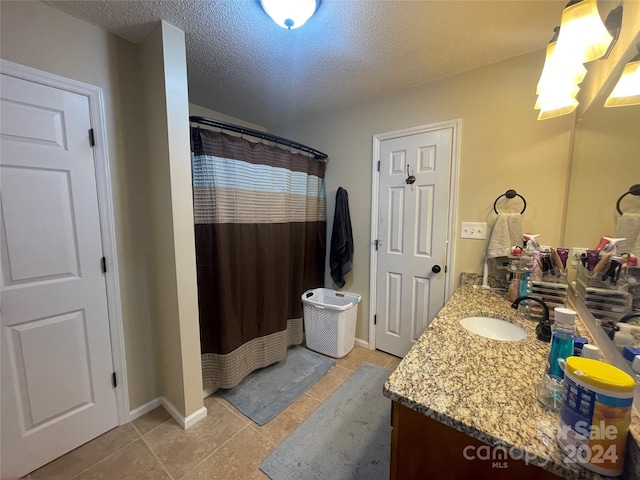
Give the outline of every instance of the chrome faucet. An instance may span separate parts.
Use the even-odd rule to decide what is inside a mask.
[[[536,328],[537,339],[546,342],[550,342],[551,336],[551,327],[549,317],[549,309],[545,302],[537,298],[529,296],[522,296],[515,299],[511,306],[513,309],[518,309],[520,302],[524,300],[534,301],[538,303],[542,306],[543,310],[543,316]]]

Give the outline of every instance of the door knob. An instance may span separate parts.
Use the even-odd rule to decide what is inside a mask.
[[[438,265],[434,265],[432,268],[432,272],[436,274],[440,272],[441,271],[441,267]]]

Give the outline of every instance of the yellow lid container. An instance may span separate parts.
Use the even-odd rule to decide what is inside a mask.
[[[633,392],[635,385],[633,378],[623,371],[611,365],[597,360],[573,356],[566,359],[566,367],[565,372],[575,377],[579,378],[581,382],[595,388],[611,393],[615,392],[620,393],[628,393]]]
[[[557,439],[559,445],[567,456],[567,461],[581,465],[590,470],[605,476],[619,476],[623,471],[626,442],[629,428],[635,383],[632,377],[618,368],[597,360],[573,356],[566,359],[564,367],[564,391],[562,405],[560,411],[560,427]]]

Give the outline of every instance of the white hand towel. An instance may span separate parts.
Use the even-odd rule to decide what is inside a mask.
[[[640,213],[624,213],[618,220],[616,228],[615,237],[620,238],[624,238],[626,239],[617,243],[617,253],[631,253],[636,256],[640,256]]]
[[[509,255],[513,246],[522,246],[523,238],[522,215],[518,213],[500,213],[493,228],[487,250],[487,258],[495,258]]]

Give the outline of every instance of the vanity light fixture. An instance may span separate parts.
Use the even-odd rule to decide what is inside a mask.
[[[576,97],[579,91],[579,85],[584,79],[587,71],[583,64],[598,59],[608,54],[614,44],[620,29],[622,17],[622,6],[615,8],[608,15],[605,26],[598,11],[596,0],[571,0],[563,10],[560,27],[553,30],[554,34],[547,48],[544,67],[536,91],[538,97],[535,108],[540,110],[538,121],[574,112],[578,104]]]
[[[638,45],[639,53],[628,62],[624,68],[621,76],[613,90],[605,102],[605,107],[611,107],[632,105],[636,105],[640,104],[640,45]]]
[[[586,75],[587,71],[583,64],[579,62],[569,62],[563,65],[554,61],[554,54],[557,43],[558,35],[560,27],[555,27],[553,36],[547,46],[546,52],[545,63],[536,90],[536,94],[538,95],[549,87],[544,88],[544,84],[556,84],[558,80],[566,79],[575,85],[580,84]],[[536,109],[540,108],[537,105]]]
[[[263,9],[276,24],[283,28],[291,30],[301,27],[315,12],[319,6],[321,0],[259,0]]]
[[[555,53],[559,61],[568,60],[575,62],[586,63],[601,58],[608,50],[613,38],[604,24],[599,14],[596,0],[571,0],[562,12],[559,38]]]
[[[540,79],[537,85],[536,94],[539,95],[543,91],[543,87],[546,83],[555,84],[557,80],[564,78],[569,79],[576,85],[580,84],[583,80],[587,72],[583,64],[574,62],[568,65],[562,65],[554,64],[554,54],[557,43],[560,27],[554,27],[554,34],[548,44],[546,50],[546,54],[545,61]],[[537,103],[536,109],[540,109]]]
[[[578,84],[582,82],[587,72],[583,64],[579,62],[558,62],[554,55],[557,43],[560,27],[555,27],[553,35],[547,47],[544,67],[536,89],[538,97],[534,108],[541,111],[538,119],[544,119],[566,114],[574,110],[578,104],[575,98],[579,90]]]
[[[540,112],[538,116],[538,120],[542,120],[568,114],[574,111],[580,103],[575,99],[580,88],[574,85],[571,90],[567,89],[565,90],[557,89],[547,92],[543,92],[539,97],[538,103],[540,107]]]

